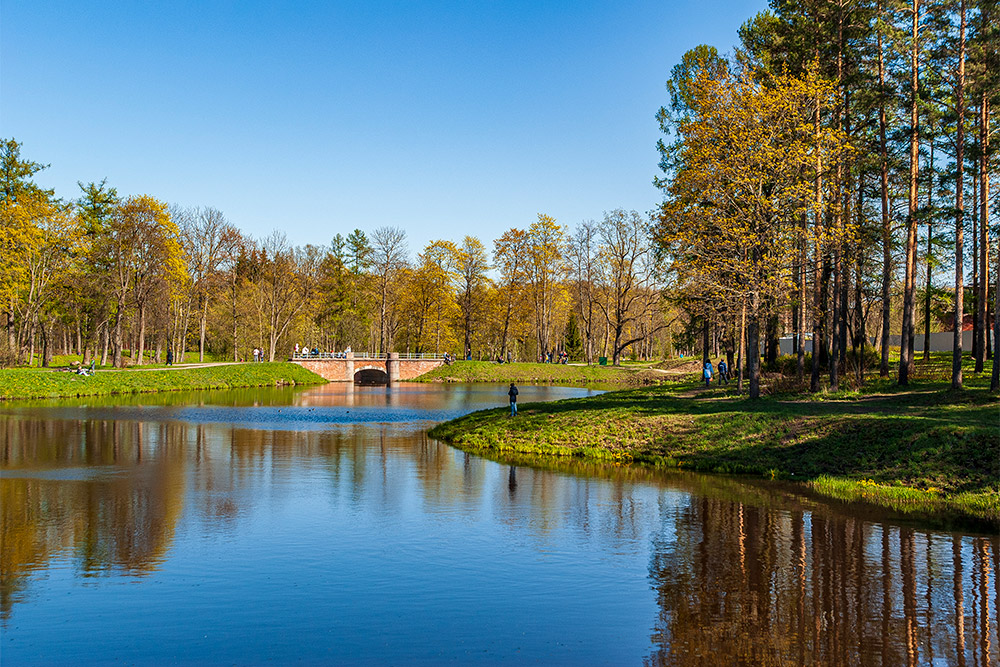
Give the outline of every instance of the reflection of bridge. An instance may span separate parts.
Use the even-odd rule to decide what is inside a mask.
[[[405,354],[395,353],[372,355],[349,352],[337,354],[322,353],[317,355],[295,355],[291,361],[302,366],[332,382],[345,382],[360,381],[381,383],[412,379],[444,364],[443,356],[431,354]]]

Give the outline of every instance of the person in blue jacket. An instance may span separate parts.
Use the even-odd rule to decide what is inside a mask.
[[[712,364],[710,360],[706,360],[704,364],[703,375],[706,387],[710,386],[711,381],[713,373],[713,368]]]
[[[510,405],[510,416],[512,417],[517,415],[517,400],[518,390],[515,383],[511,382],[508,393]]]

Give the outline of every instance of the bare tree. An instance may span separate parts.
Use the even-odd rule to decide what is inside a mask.
[[[637,212],[618,209],[606,214],[599,226],[601,243],[600,252],[603,287],[606,291],[606,299],[597,302],[605,317],[612,337],[612,356],[614,365],[620,365],[620,354],[630,345],[641,340],[649,333],[633,325],[646,317],[650,309],[656,302],[654,284],[656,272],[651,249],[649,224],[645,218]]]
[[[490,268],[486,252],[482,243],[478,238],[466,235],[463,240],[455,255],[459,280],[459,303],[463,314],[464,330],[464,348],[467,354],[471,352],[473,323],[480,309],[477,299],[483,287],[488,281],[487,272]]]
[[[229,223],[222,212],[212,207],[196,209],[192,215],[187,215],[177,222],[182,223],[181,231],[189,263],[192,284],[197,301],[199,316],[199,361],[204,361],[204,355],[209,298],[221,277],[220,268],[227,258],[231,257],[233,249],[239,240],[239,231]]]
[[[391,349],[396,326],[395,307],[394,281],[407,264],[407,248],[405,231],[396,227],[384,226],[376,229],[372,234],[372,256],[373,268],[376,276],[379,296],[379,351],[388,353]]]
[[[527,235],[523,230],[512,228],[504,233],[501,237],[494,242],[494,262],[500,274],[501,284],[505,292],[504,315],[501,337],[501,356],[506,359],[511,317],[513,310],[515,298],[524,280],[525,266],[528,249],[528,240]]]
[[[536,324],[536,334],[539,354],[544,359],[551,350],[554,314],[558,293],[562,289],[565,272],[564,252],[565,240],[565,231],[552,217],[539,213],[537,221],[528,230],[527,261],[525,265],[525,273],[531,294]]]
[[[259,283],[257,287],[260,291],[268,329],[269,361],[274,361],[278,344],[296,317],[308,304],[315,271],[315,253],[296,253],[288,244],[286,236],[276,230],[262,242],[263,264]]]
[[[580,319],[583,323],[585,357],[588,363],[592,363],[594,349],[593,342],[595,311],[597,304],[597,297],[595,290],[599,269],[598,241],[599,227],[595,221],[589,220],[579,225],[570,239],[567,252],[571,278],[576,288],[576,305]]]

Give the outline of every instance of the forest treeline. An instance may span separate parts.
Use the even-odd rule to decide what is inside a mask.
[[[402,228],[334,233],[329,245],[292,247],[281,233],[250,239],[215,209],[170,206],[150,196],[121,196],[105,181],[83,184],[73,200],[62,200],[32,181],[42,165],[23,157],[14,139],[3,141],[0,284],[6,334],[0,344],[4,363],[46,362],[57,349],[121,365],[191,349],[239,360],[260,346],[270,359],[285,357],[296,343],[331,350],[425,352],[535,360],[564,349],[575,359],[664,356],[678,350],[725,356],[758,396],[762,368],[779,368],[779,338],[791,338],[794,361],[782,360],[803,388],[839,387],[874,370],[907,385],[915,370],[915,340],[922,335],[925,356],[931,331],[953,331],[953,386],[962,386],[962,357],[971,355],[979,373],[997,345],[997,249],[995,116],[1000,88],[1000,12],[994,0],[773,0],[770,9],[745,22],[732,55],[703,44],[686,53],[667,79],[667,102],[656,115],[664,136],[658,144],[662,205],[648,215],[619,209],[569,228],[544,215],[509,230],[489,246],[476,236],[434,241],[412,255]],[[972,350],[963,349],[962,329],[972,329]]]
[[[391,226],[333,234],[329,245],[292,246],[280,231],[258,240],[243,233],[217,209],[172,206],[147,195],[122,197],[107,182],[81,184],[77,198],[66,202],[32,180],[44,166],[22,156],[21,145],[12,139],[3,141],[0,169],[3,223],[0,289],[6,331],[1,344],[6,364],[50,363],[53,354],[74,354],[118,367],[164,361],[168,350],[179,360],[182,349],[234,360],[248,360],[254,347],[264,350],[266,360],[288,358],[295,345],[329,351],[436,353],[510,360],[535,360],[565,351],[574,360],[609,356],[616,364],[625,352],[644,356],[665,355],[665,318],[654,253],[649,243],[650,218],[632,211],[616,210],[569,230],[544,214],[525,228],[510,228],[488,248],[477,236],[432,241],[412,257],[404,230]]]
[[[729,57],[704,44],[686,53],[667,81],[668,102],[657,115],[665,137],[659,144],[662,175],[655,180],[665,193],[655,235],[668,260],[677,297],[691,316],[701,318],[706,349],[712,336],[746,360],[751,395],[759,394],[759,363],[775,365],[779,333],[792,336],[797,380],[815,391],[825,384],[837,389],[847,373],[855,383],[875,364],[883,377],[895,370],[902,386],[914,375],[915,337],[922,335],[926,356],[931,331],[953,331],[952,385],[962,387],[962,355],[971,353],[978,373],[992,350],[990,328],[997,328],[995,291],[990,294],[991,264],[997,260],[996,195],[990,180],[996,175],[995,124],[1000,72],[997,52],[1000,17],[996,2],[969,0],[772,0],[771,9],[752,18],[739,30],[739,45]],[[972,350],[963,349],[961,330],[972,327]],[[898,366],[890,368],[893,333],[899,350]],[[997,365],[993,365],[993,388],[997,389]]]

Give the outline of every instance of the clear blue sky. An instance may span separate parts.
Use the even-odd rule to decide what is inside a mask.
[[[738,26],[767,5],[763,0],[552,2],[281,2],[221,1],[123,2],[4,0],[0,9],[0,136],[20,140],[25,157],[51,165],[37,180],[67,200],[78,197],[77,183],[106,179],[122,194],[148,193],[172,204],[215,206],[242,230],[259,237],[283,228],[293,243],[327,243],[335,233],[394,224],[407,230],[412,253],[431,239],[477,234],[488,244],[510,226],[527,227],[541,211],[570,226],[618,207],[647,211],[660,200],[651,182],[656,172],[657,108],[665,102],[664,82],[684,51],[703,42],[730,52]]]

